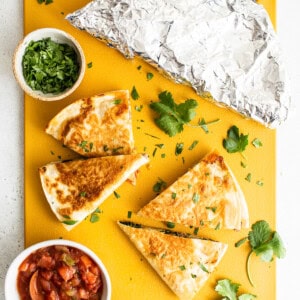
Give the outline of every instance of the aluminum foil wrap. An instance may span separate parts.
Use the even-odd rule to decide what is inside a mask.
[[[271,128],[276,127],[286,120],[290,104],[290,97],[288,89],[287,78],[281,47],[268,15],[264,7],[251,0],[95,0],[65,17],[75,27],[88,33],[117,49],[128,58],[133,58],[136,54],[178,82],[191,85],[200,96],[208,92],[216,103],[232,109]]]

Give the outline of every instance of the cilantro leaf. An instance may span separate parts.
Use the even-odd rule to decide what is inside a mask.
[[[240,284],[234,283],[232,283],[232,281],[228,279],[222,279],[224,280],[220,280],[217,282],[217,286],[215,287],[215,291],[216,291],[222,296],[227,297],[224,299],[235,300],[237,299],[236,295],[238,291]]]
[[[272,261],[274,256],[280,258],[285,258],[286,250],[284,246],[283,242],[281,238],[277,232],[272,230],[267,222],[262,220],[253,224],[251,228],[252,229],[248,234],[248,239],[251,249],[247,258],[246,267],[247,275],[250,283],[253,285],[253,282],[250,275],[249,266],[250,258],[253,253],[260,257],[262,261],[268,262]]]
[[[158,95],[160,102],[154,102],[150,104],[150,108],[159,114],[159,117],[155,119],[155,122],[159,128],[163,130],[167,134],[172,137],[178,133],[182,132],[184,127],[183,126],[189,122],[195,117],[196,113],[194,110],[198,107],[198,103],[193,99],[187,99],[184,103],[176,104],[173,98],[171,93],[167,91],[163,91]]]
[[[241,285],[237,283],[233,283],[230,279],[224,279],[218,281],[216,286],[215,289],[221,296],[226,297],[222,299],[225,300],[251,300],[255,298],[256,298],[256,296],[251,294],[243,294],[239,296],[237,296],[238,290],[240,286]]]
[[[244,135],[242,132],[240,135],[239,130],[239,128],[237,126],[233,125],[234,126],[231,126],[227,132],[227,138],[225,139],[223,139],[223,146],[227,151],[228,153],[243,152],[248,144],[248,135]]]

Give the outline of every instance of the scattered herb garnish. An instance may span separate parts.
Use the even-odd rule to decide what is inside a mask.
[[[129,218],[130,219],[132,215],[132,211],[128,211],[127,214],[127,218]]]
[[[78,77],[79,71],[79,65],[76,52],[72,47],[67,44],[60,44],[53,41],[49,38],[36,41],[31,41],[26,48],[22,61],[22,65],[24,78],[28,85],[34,90],[38,90],[44,93],[50,93],[57,94],[73,86]]]
[[[123,101],[120,99],[116,99],[112,102],[116,105],[117,105],[121,103]]]
[[[172,199],[176,199],[177,194],[174,192],[172,192],[171,197]]]
[[[69,225],[73,225],[77,223],[77,222],[76,220],[72,220],[68,215],[64,215],[62,216],[66,219],[61,222],[64,224]]]
[[[150,108],[159,114],[159,117],[155,119],[155,123],[156,123],[158,127],[171,137],[183,131],[183,125],[187,124],[193,119],[196,114],[195,110],[198,106],[197,100],[191,99],[187,99],[184,103],[176,104],[174,101],[171,93],[167,91],[163,91],[158,95],[160,102],[154,102],[150,104]]]
[[[251,294],[242,294],[238,296],[237,295],[240,284],[236,283],[233,283],[231,280],[227,279],[223,279],[218,281],[216,287],[215,286],[215,291],[219,293],[218,294],[226,298],[222,298],[222,300],[251,300],[255,298],[256,298],[256,296]]]
[[[119,199],[121,197],[120,194],[118,194],[115,190],[114,193],[115,198]]]
[[[83,152],[91,152],[93,147],[93,143],[91,141],[90,143],[87,141],[80,141],[82,142],[77,145],[85,151]]]
[[[194,193],[192,199],[192,200],[195,204],[199,202],[200,197],[198,193]]]
[[[171,222],[166,222],[166,226],[169,228],[175,228],[175,223]]]
[[[184,148],[184,143],[177,143],[175,149],[175,155],[177,156],[181,154]]]
[[[150,133],[145,133],[145,135],[147,135],[151,137],[157,139],[161,139],[159,137],[149,134]]]
[[[208,269],[205,267],[205,265],[199,262],[200,267],[204,272],[209,273]]]
[[[218,119],[208,122],[207,123],[203,117],[202,119],[198,121],[198,125],[203,129],[206,134],[208,134],[209,133],[208,126],[209,125],[216,123],[220,121],[220,119]]]
[[[256,183],[258,186],[263,186],[264,184],[265,183],[261,180],[257,180]]]
[[[136,111],[141,112],[143,108],[143,105],[138,105],[140,106],[136,105],[135,108]]]
[[[164,148],[164,144],[155,144],[155,146],[161,149]]]
[[[206,207],[207,210],[211,210],[214,214],[216,212],[217,208],[218,207]]]
[[[179,265],[179,269],[182,271],[186,270],[186,269],[185,265],[181,265],[180,267]]]
[[[262,142],[257,138],[256,138],[252,141],[252,145],[257,148],[259,148],[263,146]]]
[[[239,128],[234,125],[227,130],[227,138],[225,139],[223,139],[223,146],[227,151],[228,153],[243,152],[248,144],[248,135],[244,135],[242,132],[240,135],[239,130]]]
[[[189,146],[188,150],[190,150],[194,149],[199,142],[198,140],[194,140],[192,144]]]
[[[137,70],[141,70],[142,66],[140,64],[137,68]]]
[[[154,184],[153,189],[154,192],[159,193],[165,188],[166,188],[167,185],[165,181],[163,181],[160,177],[157,182]]]
[[[245,178],[246,181],[251,182],[252,176],[251,172],[250,174],[249,172]]]
[[[243,168],[246,168],[247,166],[247,164],[245,162],[241,161],[241,163],[240,163]]]
[[[146,76],[148,81],[152,79],[154,77],[153,73],[149,72],[148,72]]]
[[[138,100],[140,96],[139,97],[139,93],[138,93],[136,88],[134,85],[131,92],[131,96],[133,100]]]
[[[92,68],[93,66],[93,62],[89,62],[87,65],[88,68]]]
[[[100,218],[99,214],[103,212],[98,208],[91,214],[90,219],[90,221],[91,223],[95,223],[99,221],[100,219]]]
[[[249,268],[250,260],[251,255],[254,253],[261,258],[262,261],[269,262],[273,261],[273,256],[280,258],[284,258],[285,256],[286,250],[284,246],[281,238],[276,231],[272,231],[269,225],[266,221],[262,220],[252,225],[251,229],[253,230],[248,233],[248,237],[241,240],[236,243],[235,246],[238,247],[242,244],[248,240],[251,246],[251,250],[247,258],[246,265],[246,270],[249,281],[253,287],[253,282],[251,277]]]
[[[40,4],[45,3],[47,5],[53,3],[53,0],[38,0],[36,1]]]

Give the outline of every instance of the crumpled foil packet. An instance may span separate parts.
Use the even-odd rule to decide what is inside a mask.
[[[88,33],[117,49],[128,58],[133,58],[136,54],[178,82],[191,85],[200,96],[210,93],[216,103],[232,109],[247,117],[255,120],[273,129],[286,120],[290,104],[290,97],[288,89],[287,78],[281,47],[266,10],[260,5],[251,0],[98,0],[94,0],[82,8],[66,16],[67,20],[75,27]]]

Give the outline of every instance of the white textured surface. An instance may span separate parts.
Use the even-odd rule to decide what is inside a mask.
[[[1,22],[0,31],[0,108],[1,115],[0,130],[1,143],[0,148],[0,206],[0,299],[4,299],[4,278],[8,265],[23,247],[23,122],[23,94],[15,82],[12,72],[11,63],[13,52],[18,42],[23,37],[23,9],[21,0],[2,1],[0,3],[0,18]],[[282,260],[277,260],[278,295],[277,300],[294,299],[300,299],[300,285],[298,281],[300,267],[299,242],[298,238],[300,230],[299,214],[300,208],[300,196],[298,190],[300,183],[300,153],[299,149],[300,111],[298,99],[300,95],[300,16],[300,0],[277,0],[277,30],[283,46],[291,79],[292,97],[293,102],[289,119],[278,131],[277,144],[277,156],[278,160],[277,167],[277,183],[278,187],[277,202],[277,228],[285,243],[287,250],[287,257]],[[260,299],[264,300],[276,300],[274,299]]]

